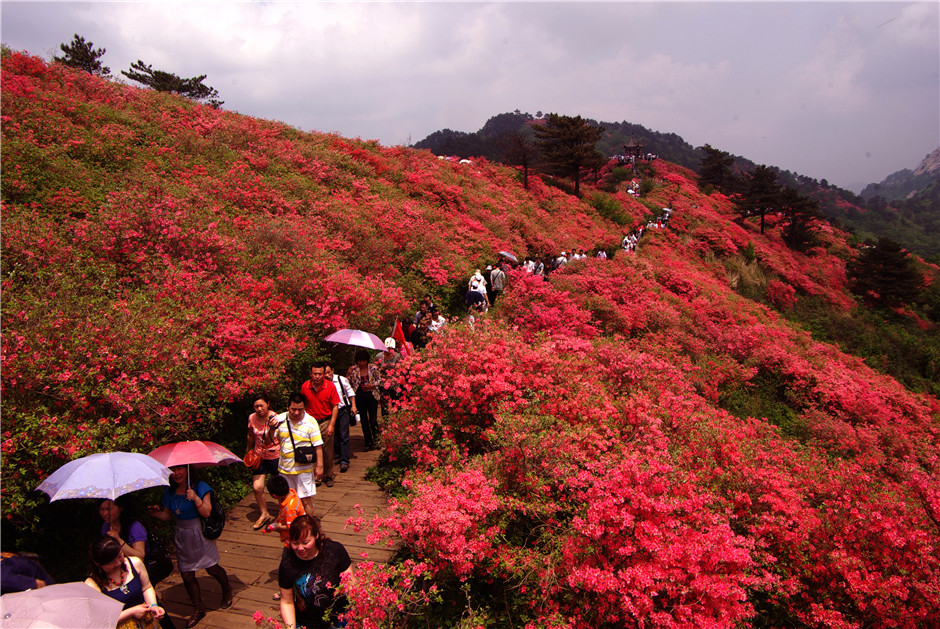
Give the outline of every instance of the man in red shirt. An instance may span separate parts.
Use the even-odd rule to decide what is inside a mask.
[[[323,442],[323,471],[322,482],[328,487],[333,487],[334,481],[333,462],[334,458],[333,441],[340,400],[339,395],[332,381],[325,377],[325,362],[316,362],[311,369],[311,378],[301,386],[301,393],[305,400],[305,411],[317,420]]]

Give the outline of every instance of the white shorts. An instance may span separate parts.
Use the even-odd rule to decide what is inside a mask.
[[[294,490],[299,498],[310,497],[316,495],[316,487],[313,471],[296,474],[282,474],[287,481],[289,488]]]

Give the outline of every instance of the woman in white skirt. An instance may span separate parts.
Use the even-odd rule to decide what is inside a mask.
[[[229,608],[233,602],[233,595],[226,571],[219,564],[219,556],[215,541],[206,539],[202,534],[200,516],[207,517],[211,511],[212,489],[201,480],[191,487],[187,466],[172,466],[171,470],[170,485],[165,491],[160,505],[152,505],[149,512],[164,522],[176,518],[175,543],[179,570],[186,590],[194,605],[194,612],[187,622],[187,629],[194,627],[206,614],[198,582],[195,575],[196,571],[204,569],[219,582],[222,592],[221,609]]]

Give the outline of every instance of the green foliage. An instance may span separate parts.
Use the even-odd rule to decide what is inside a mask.
[[[756,261],[756,257],[757,258],[753,241],[749,241],[746,247],[742,252],[742,255],[748,265]]]
[[[140,59],[131,64],[129,71],[120,71],[123,75],[157,91],[175,93],[197,101],[203,101],[216,108],[220,108],[224,101],[218,101],[218,91],[203,82],[207,75],[202,75],[185,79],[174,74],[160,70],[153,70],[151,65],[144,64]]]
[[[923,330],[911,318],[898,315],[891,311],[874,311],[860,307],[848,312],[837,310],[820,298],[803,297],[785,315],[811,333],[816,341],[835,343],[845,352],[864,359],[871,368],[895,378],[910,390],[940,395],[940,337],[936,333],[936,326]]]
[[[524,189],[529,190],[529,173],[536,166],[538,159],[538,152],[535,146],[531,141],[529,135],[518,131],[505,133],[497,138],[496,143],[500,151],[500,155],[503,162],[516,168],[520,174]]]
[[[788,222],[783,229],[782,236],[788,247],[796,251],[805,251],[818,244],[818,240],[815,230],[815,223],[822,218],[818,201],[802,196],[793,189],[786,186],[780,194],[780,208],[788,219]]]
[[[365,479],[374,483],[387,493],[393,497],[401,498],[407,496],[410,492],[401,484],[406,472],[414,467],[415,461],[408,455],[400,454],[393,458],[387,452],[383,451],[376,465],[366,470]]]
[[[885,236],[902,243],[908,249],[926,257],[940,257],[940,176],[934,171],[932,178],[921,182],[922,187],[901,198],[888,201],[879,196],[869,199],[864,206],[865,212],[855,212],[843,218],[846,222],[867,234]]]
[[[657,176],[657,172],[652,163],[647,161],[639,161],[635,166],[636,172],[643,178],[648,179],[652,179]]]
[[[624,212],[622,206],[619,201],[613,197],[603,192],[596,192],[589,197],[588,204],[596,210],[603,217],[621,226],[626,225],[630,219]]]
[[[742,418],[750,417],[765,418],[780,429],[782,434],[788,437],[804,441],[808,436],[808,429],[805,423],[799,416],[800,406],[799,400],[791,391],[786,378],[778,371],[761,370],[742,387],[739,382],[722,393],[718,404],[730,413]]]
[[[543,176],[542,181],[547,185],[560,190],[568,194],[573,196],[576,194],[574,185],[566,180],[550,176]]]
[[[621,183],[632,180],[633,176],[632,169],[624,166],[617,166],[611,170],[609,174],[603,179],[599,186],[603,190],[607,192],[612,193],[616,191]]]
[[[60,44],[60,48],[64,54],[60,57],[53,57],[54,60],[68,66],[82,70],[92,75],[105,76],[110,75],[110,69],[102,64],[101,59],[107,51],[103,48],[95,49],[93,42],[87,41],[76,33],[71,43],[65,44]]]
[[[741,196],[737,203],[737,210],[743,218],[759,216],[760,220],[760,232],[763,236],[765,229],[765,216],[769,213],[777,211],[781,204],[782,189],[777,180],[777,173],[770,167],[762,165],[746,175],[741,187]]]
[[[599,123],[605,128],[605,133],[597,145],[598,150],[607,155],[613,155],[623,152],[623,146],[634,136],[642,146],[644,151],[655,154],[661,159],[692,169],[697,168],[701,158],[701,150],[694,147],[680,136],[674,133],[664,133],[650,130],[640,125],[627,122],[611,122],[603,121]]]

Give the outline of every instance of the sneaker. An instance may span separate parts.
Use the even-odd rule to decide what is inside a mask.
[[[347,472],[349,468],[349,464],[344,462],[345,463],[341,463],[340,470],[341,473],[345,473]]]
[[[334,482],[333,478],[327,478],[322,482],[328,487],[333,487],[334,483]]]

